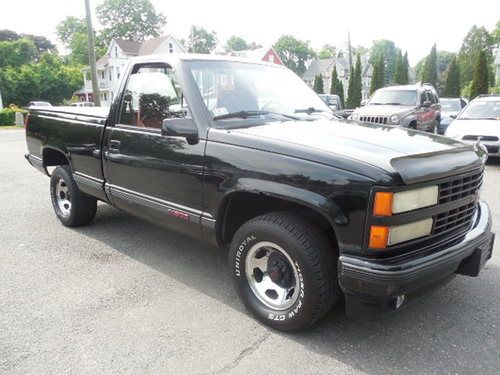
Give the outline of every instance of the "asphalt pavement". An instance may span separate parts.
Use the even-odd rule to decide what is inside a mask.
[[[224,250],[213,248],[142,221],[101,203],[96,218],[90,226],[73,229],[65,228],[57,221],[50,202],[49,179],[27,164],[23,156],[26,151],[24,132],[20,130],[0,130],[0,374],[112,374],[117,373],[192,374],[366,374],[375,375],[398,374],[500,374],[500,239],[496,244],[493,257],[478,278],[459,276],[440,290],[408,306],[396,314],[374,321],[365,321],[346,317],[340,309],[335,310],[308,331],[298,334],[285,334],[271,330],[253,319],[238,299],[232,284]],[[500,162],[488,162],[482,196],[492,207],[495,232],[500,233]]]

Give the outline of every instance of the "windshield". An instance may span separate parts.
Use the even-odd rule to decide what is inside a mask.
[[[241,62],[223,61],[195,61],[188,63],[189,69],[196,83],[205,105],[215,120],[223,122],[227,120],[245,121],[252,117],[264,116],[268,114],[282,114],[282,117],[274,117],[278,120],[300,118],[334,117],[330,110],[314,91],[309,88],[299,77],[290,71],[279,67]],[[227,116],[235,113],[238,116]]]
[[[460,99],[442,99],[441,97],[440,101],[441,107],[443,112],[448,112],[452,113],[455,112],[459,112],[461,109],[461,104]]]
[[[416,90],[393,90],[383,89],[375,92],[367,105],[394,105],[415,106],[417,103],[417,94]]]
[[[496,120],[500,120],[500,100],[498,101],[483,101],[471,102],[463,111],[460,115],[458,119],[479,119]]]

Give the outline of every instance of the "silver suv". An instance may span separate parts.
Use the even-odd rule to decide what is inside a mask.
[[[441,119],[441,108],[436,91],[432,85],[426,84],[411,85],[393,86],[382,88],[374,92],[365,105],[355,110],[350,117],[350,119],[368,123],[387,125],[395,125],[435,133]]]

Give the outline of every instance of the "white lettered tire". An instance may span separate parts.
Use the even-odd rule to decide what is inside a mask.
[[[331,243],[319,229],[302,218],[289,212],[274,212],[251,219],[236,232],[230,247],[229,260],[233,275],[234,284],[241,299],[247,308],[263,323],[279,330],[289,332],[302,330],[313,324],[330,310],[336,301],[339,289],[336,279],[336,252]]]

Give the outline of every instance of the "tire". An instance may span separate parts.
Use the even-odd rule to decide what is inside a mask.
[[[281,331],[289,332],[300,331],[312,325],[332,308],[340,293],[336,275],[336,251],[326,237],[316,226],[312,225],[299,216],[286,212],[273,212],[253,219],[242,225],[233,238],[229,253],[229,261],[232,271],[234,284],[242,301],[258,320],[271,327]]]
[[[52,203],[56,215],[63,225],[70,227],[75,227],[85,225],[92,221],[95,216],[97,208],[97,199],[90,196],[80,191],[74,181],[69,165],[64,165],[56,168],[51,175],[50,184],[50,191]]]

